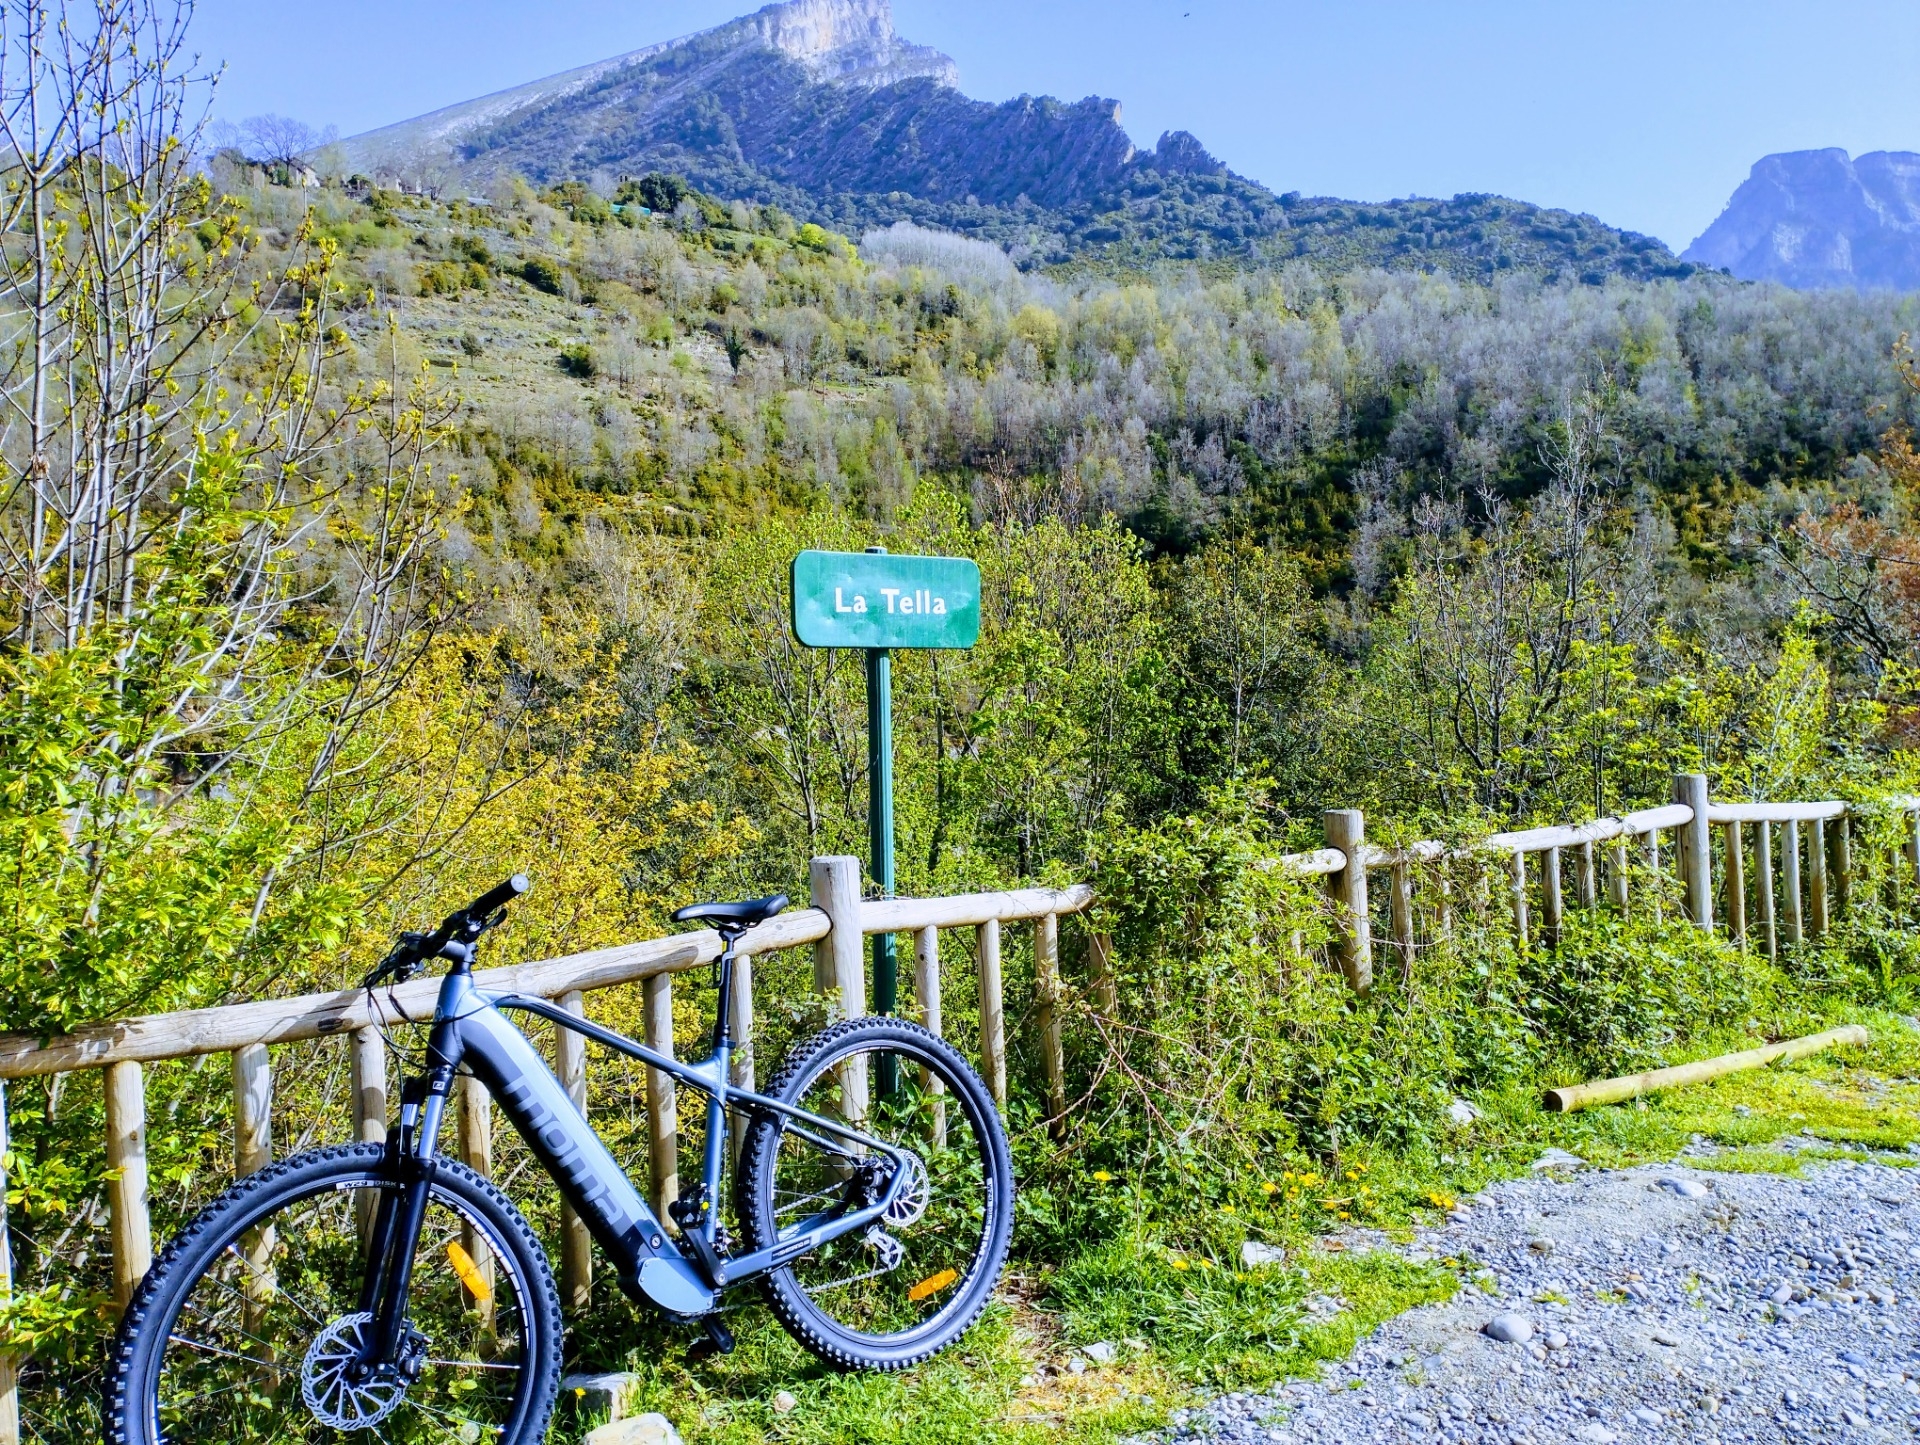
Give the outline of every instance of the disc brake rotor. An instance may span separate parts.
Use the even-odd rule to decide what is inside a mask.
[[[923,1217],[930,1203],[930,1181],[925,1165],[917,1154],[909,1152],[900,1168],[905,1177],[898,1192],[882,1217],[888,1225],[897,1228],[913,1224]]]
[[[361,1359],[364,1336],[374,1317],[362,1311],[336,1319],[316,1337],[303,1359],[301,1382],[303,1399],[317,1420],[342,1432],[369,1429],[387,1418],[404,1400],[410,1381],[395,1373],[383,1373],[357,1381],[349,1378],[349,1370]]]

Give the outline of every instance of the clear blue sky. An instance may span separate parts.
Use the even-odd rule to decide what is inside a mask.
[[[1135,141],[1149,146],[1165,128],[1190,129],[1234,169],[1275,188],[1364,200],[1485,190],[1588,212],[1684,248],[1713,218],[1756,159],[1773,151],[1821,147],[1920,150],[1920,0],[1613,0],[1607,4],[1541,0],[895,0],[899,32],[954,56],[967,94],[994,101],[1023,93],[1117,97]],[[230,120],[270,110],[353,133],[710,25],[755,7],[740,0],[337,0],[319,8],[259,0],[201,0],[196,39],[205,56],[230,64],[218,111]]]

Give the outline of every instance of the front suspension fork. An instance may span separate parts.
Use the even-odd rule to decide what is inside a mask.
[[[397,1363],[409,1332],[406,1307],[414,1261],[437,1168],[434,1145],[453,1078],[453,1068],[444,1064],[405,1084],[399,1125],[387,1148],[396,1184],[383,1190],[369,1235],[359,1310],[373,1317],[361,1363],[369,1370]]]

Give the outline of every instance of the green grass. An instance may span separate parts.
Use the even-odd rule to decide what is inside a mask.
[[[1282,1377],[1310,1373],[1321,1362],[1346,1356],[1356,1340],[1382,1321],[1417,1305],[1450,1297],[1460,1282],[1455,1274],[1436,1265],[1415,1265],[1386,1250],[1349,1255],[1304,1250],[1294,1262],[1243,1270],[1205,1255],[1167,1249],[1146,1238],[1106,1242],[1063,1267],[1051,1283],[1047,1303],[1060,1312],[1062,1336],[1069,1343],[1150,1341],[1155,1364],[1182,1382],[1220,1386],[1260,1385]],[[1319,1319],[1306,1310],[1304,1300],[1318,1293],[1343,1302],[1344,1310]]]

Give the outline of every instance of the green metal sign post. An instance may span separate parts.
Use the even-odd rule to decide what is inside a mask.
[[[805,646],[858,648],[864,651],[868,712],[869,831],[872,876],[884,898],[895,891],[891,650],[900,648],[967,649],[977,641],[980,618],[980,578],[977,564],[964,559],[891,555],[877,546],[862,553],[800,552],[792,566],[792,624],[796,638]],[[892,1014],[898,1006],[898,964],[894,935],[880,933],[873,938],[873,1001],[877,1013]],[[892,1093],[897,1082],[895,1058],[888,1054],[881,1062],[879,1086],[882,1095]]]

